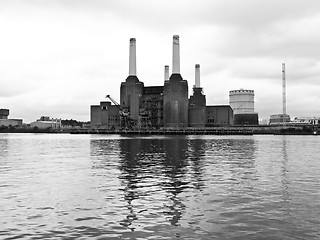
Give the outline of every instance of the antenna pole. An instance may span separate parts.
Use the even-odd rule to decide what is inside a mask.
[[[282,63],[282,86],[283,94],[282,92],[283,102],[283,121],[285,125],[286,108],[286,82],[285,67],[285,63]]]

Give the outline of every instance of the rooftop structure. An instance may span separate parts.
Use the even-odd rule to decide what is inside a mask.
[[[8,119],[9,111],[9,109],[0,109],[0,119]]]

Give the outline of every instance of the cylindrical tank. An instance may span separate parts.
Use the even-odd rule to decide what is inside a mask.
[[[249,90],[242,89],[238,90],[233,90],[229,92],[229,103],[234,112],[234,114],[243,114],[254,113],[254,90]]]

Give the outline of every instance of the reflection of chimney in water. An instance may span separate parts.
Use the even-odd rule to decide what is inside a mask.
[[[196,88],[200,88],[200,66],[201,65],[197,64],[195,66],[195,86]]]
[[[172,74],[180,74],[180,52],[179,39],[179,35],[174,35],[173,38],[173,59],[172,70]]]
[[[164,79],[165,81],[169,80],[169,66],[167,65],[165,65],[164,72]]]
[[[136,76],[136,39],[134,38],[130,38],[130,42],[129,59],[129,76]]]

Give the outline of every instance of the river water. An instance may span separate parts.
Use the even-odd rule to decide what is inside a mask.
[[[320,239],[320,136],[275,136],[271,135],[259,136],[136,136],[101,135],[36,134],[0,134],[0,239]]]

